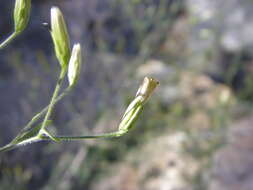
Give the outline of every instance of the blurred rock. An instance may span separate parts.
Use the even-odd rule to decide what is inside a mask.
[[[211,128],[211,119],[208,115],[207,113],[203,112],[203,110],[199,110],[194,113],[192,113],[188,120],[188,125],[189,125],[188,127],[192,129],[190,130],[197,130],[197,131],[209,129]]]
[[[251,116],[240,121],[234,124],[231,128],[228,133],[228,142],[226,146],[221,149],[216,153],[214,157],[214,161],[211,172],[212,179],[211,184],[209,190],[252,190],[253,188],[253,143],[252,139],[253,133],[252,127],[253,123],[253,117]]]
[[[216,41],[217,35],[216,37],[217,25],[213,22],[219,22],[220,20],[216,21],[215,17],[216,15],[216,10],[215,3],[218,1],[198,0],[186,0],[187,7],[189,11],[188,17],[189,21],[188,20],[189,33],[187,45],[188,49],[188,53],[185,59],[186,64],[195,70],[199,71],[208,70],[216,70],[216,65],[214,64],[216,60],[215,53],[215,47],[217,46]]]
[[[222,1],[216,0],[211,1],[207,0],[186,0],[188,11],[189,9],[189,26],[191,30],[188,40],[188,45],[190,53],[187,59],[187,63],[195,69],[202,71],[204,70],[210,72],[227,74],[225,69],[221,66],[224,64],[220,58],[220,54],[222,57],[222,52],[238,53],[245,52],[252,54],[253,40],[252,31],[253,33],[253,15],[252,13],[253,5],[251,0],[246,0],[242,1],[238,0],[226,0]]]
[[[251,0],[246,0],[242,1],[238,0],[228,0],[230,1],[225,1],[221,2],[217,1],[217,7],[219,6],[220,7],[222,12],[220,14],[223,18],[221,22],[223,23],[222,29],[222,33],[221,44],[224,49],[228,51],[233,52],[239,51],[245,48],[246,48],[253,53],[252,49],[253,45],[253,38],[252,34],[253,30],[253,22],[252,24],[253,15],[252,13],[253,5]],[[233,10],[232,12],[230,11]]]
[[[253,126],[252,128],[253,122],[253,117],[248,117],[234,124],[234,126],[230,129],[229,134],[229,144],[230,144],[238,149],[243,149],[248,150],[253,152],[253,137],[252,139],[253,131]]]
[[[156,78],[160,83],[161,87],[157,88],[157,93],[156,93],[160,100],[160,101],[166,105],[168,105],[176,100],[180,97],[179,90],[179,89],[173,81],[177,80],[178,71],[172,66],[163,62],[163,61],[155,59],[151,59],[146,62],[146,63],[141,65],[137,68],[136,73],[137,78],[142,78],[146,76],[148,76]]]
[[[161,48],[161,53],[168,57],[169,62],[178,62],[183,58],[189,53],[188,42],[190,35],[189,36],[190,33],[189,28],[190,30],[189,24],[189,20],[187,14],[183,14],[177,19],[170,32],[168,32],[165,40],[164,43]]]
[[[221,106],[228,105],[234,102],[234,98],[233,98],[231,90],[227,86],[220,84],[216,84],[212,79],[205,75],[199,75],[192,72],[182,72],[181,75],[181,79],[179,84],[180,88],[181,95],[186,104],[189,104],[191,108],[192,107],[200,107],[208,109],[217,108],[215,107]]]
[[[123,165],[119,163],[117,166],[112,166],[111,172],[111,176],[106,176],[102,179],[93,183],[92,188],[90,189],[103,190],[174,190],[178,189],[183,190],[190,190],[192,189],[187,180],[195,175],[198,170],[199,164],[193,159],[183,153],[183,145],[187,140],[187,136],[182,132],[177,132],[170,135],[164,136],[154,139],[149,143],[140,147],[135,151],[129,154],[129,155]]]
[[[170,79],[175,76],[175,69],[167,64],[160,60],[154,59],[153,60],[149,60],[144,64],[140,65],[138,69],[137,68],[137,73],[136,73],[138,77],[142,78],[146,76],[151,76],[156,78],[159,80],[166,80]]]
[[[157,89],[157,96],[160,100],[163,105],[168,106],[181,99],[182,97],[180,93],[180,88],[179,90],[178,86],[174,85],[167,84],[167,86],[165,83],[161,83],[161,87]]]

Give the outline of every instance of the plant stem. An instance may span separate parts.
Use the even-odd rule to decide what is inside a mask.
[[[48,108],[47,112],[43,121],[42,126],[39,132],[39,136],[42,136],[40,135],[47,133],[45,134],[50,135],[46,132],[45,127],[46,129],[46,123],[49,118],[50,117],[54,107],[58,95],[63,82],[64,77],[66,73],[66,69],[63,68],[61,71],[60,75],[58,80],[52,97],[49,105]]]
[[[28,123],[24,128],[21,132],[26,131],[32,128],[32,125],[42,117],[47,111],[49,107],[49,105],[44,108],[32,118],[30,122],[28,122]],[[68,95],[68,93],[72,90],[72,86],[70,86],[64,90],[55,100],[54,104],[55,104],[67,95]]]
[[[37,142],[42,141],[42,139],[37,137],[34,137],[30,139],[25,142],[20,143],[16,144],[10,143],[2,147],[0,147],[0,153],[12,150],[13,149],[17,148],[21,146],[25,146],[24,145],[33,143]]]
[[[13,39],[19,34],[15,32],[14,31],[11,35],[0,44],[0,49],[2,49],[8,45],[12,40],[13,42]]]
[[[102,134],[98,135],[94,135],[78,136],[55,136],[53,137],[54,139],[55,140],[59,142],[64,141],[80,140],[87,139],[105,138],[114,138],[119,137],[127,133],[129,131],[117,131],[115,132]],[[34,138],[37,140],[31,141],[30,141],[21,145],[19,144],[9,144],[3,147],[0,147],[0,153],[4,152],[17,148],[21,146],[23,146],[29,143],[32,143],[41,141],[45,140],[49,141],[52,140],[51,137],[47,136],[46,136],[41,135]]]
[[[0,153],[3,152],[5,152],[11,150],[15,148],[15,145],[11,144],[9,144],[0,148]]]
[[[89,139],[104,138],[108,138],[119,137],[127,133],[129,131],[115,131],[117,132],[108,133],[97,135],[93,135],[77,136],[54,136],[54,138],[58,141],[69,141],[76,140]],[[46,140],[52,140],[48,137],[45,136],[41,137],[41,139]]]

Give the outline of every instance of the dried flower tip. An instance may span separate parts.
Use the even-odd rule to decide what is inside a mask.
[[[70,57],[70,48],[69,37],[67,29],[64,18],[59,8],[55,7],[52,7],[51,10],[51,33],[54,44],[54,45],[56,56],[60,63],[62,67],[64,67],[68,64]]]
[[[142,84],[141,85],[138,90],[136,94],[136,97],[140,96],[142,97],[144,102],[148,99],[155,89],[159,83],[156,79],[149,77],[145,77]]]
[[[16,0],[14,10],[14,18],[15,32],[18,33],[22,32],[24,30],[28,23],[30,14],[31,6],[31,0]]]
[[[75,44],[73,47],[70,60],[69,62],[68,71],[68,76],[69,84],[70,86],[74,85],[77,81],[80,74],[81,64],[81,48],[80,44]]]

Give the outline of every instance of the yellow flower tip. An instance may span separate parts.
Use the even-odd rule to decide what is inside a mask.
[[[141,85],[138,90],[136,94],[136,97],[141,96],[143,99],[143,101],[146,101],[154,91],[157,86],[159,85],[159,81],[158,81],[155,79],[151,77],[145,77],[142,84]]]

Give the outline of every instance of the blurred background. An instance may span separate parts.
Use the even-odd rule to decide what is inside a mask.
[[[147,104],[134,129],[124,136],[116,139],[78,141],[58,144],[43,142],[25,146],[0,155],[0,189],[19,190],[37,189],[42,190],[167,190],[253,190],[253,76],[253,0],[129,0],[32,0],[32,8],[31,19],[26,30],[7,47],[0,52],[0,144],[4,145],[14,138],[32,116],[48,104],[59,72],[59,65],[56,60],[49,31],[41,23],[50,21],[50,9],[52,5],[60,7],[66,19],[72,44],[79,42],[83,45],[84,63],[78,85],[72,93],[57,105],[52,117],[53,121],[52,133],[63,134],[95,134],[114,131],[127,105],[133,98],[144,76],[152,76],[160,80],[160,85]],[[12,12],[15,0],[7,1],[2,0],[0,8],[0,41],[4,40],[13,30]]]

